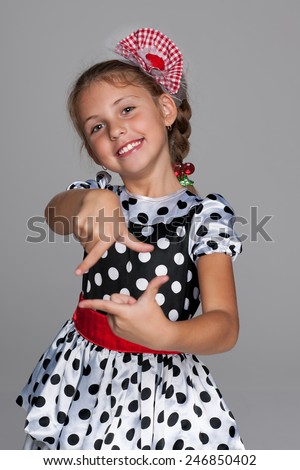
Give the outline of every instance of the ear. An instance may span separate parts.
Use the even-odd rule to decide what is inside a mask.
[[[165,93],[159,96],[159,104],[161,109],[164,122],[165,126],[169,126],[173,124],[176,119],[177,115],[177,108],[174,101],[170,95]]]

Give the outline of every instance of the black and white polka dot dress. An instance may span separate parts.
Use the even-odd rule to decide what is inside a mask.
[[[235,421],[209,371],[199,358],[191,354],[161,354],[116,352],[95,345],[81,336],[74,327],[73,321],[69,320],[63,327],[49,348],[42,356],[16,402],[27,411],[25,430],[27,434],[24,449],[94,449],[98,450],[163,449],[244,449]],[[196,263],[199,256],[217,252],[235,257],[241,250],[241,244],[233,229],[234,216],[232,208],[220,194],[210,194],[203,199],[183,188],[172,194],[157,199],[129,194],[124,186],[109,186],[103,173],[95,181],[77,182],[68,188],[85,188],[105,187],[114,191],[118,195],[130,231],[139,239],[156,246],[152,253],[136,253],[117,242],[104,255],[84,276],[82,293],[85,298],[108,298],[114,292],[127,293],[137,298],[142,294],[151,279],[157,275],[169,274],[169,282],[161,287],[156,299],[168,319],[175,321],[190,319],[196,314],[200,303]]]

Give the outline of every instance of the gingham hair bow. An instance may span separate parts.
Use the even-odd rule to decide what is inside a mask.
[[[175,94],[179,91],[183,70],[183,63],[182,54],[174,43],[164,34],[157,30],[149,28],[143,28],[137,30],[130,35],[119,42],[115,48],[115,52],[125,58],[141,67],[145,72],[149,74],[170,94]]]

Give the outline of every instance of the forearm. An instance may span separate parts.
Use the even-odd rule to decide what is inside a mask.
[[[62,235],[69,234],[73,232],[73,228],[74,218],[78,213],[85,195],[85,190],[75,189],[71,191],[65,191],[54,196],[46,206],[44,214],[47,222],[50,227],[54,232]]]
[[[167,349],[188,353],[203,355],[222,353],[233,348],[238,338],[239,326],[238,317],[234,318],[225,311],[215,310],[203,314],[190,320],[174,322],[170,325],[169,333],[166,337]]]

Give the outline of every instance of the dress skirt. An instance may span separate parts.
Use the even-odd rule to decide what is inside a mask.
[[[27,434],[24,449],[77,450],[81,449],[90,450],[152,450],[208,449],[219,450],[244,448],[233,415],[227,406],[208,369],[194,354],[174,354],[126,353],[109,350],[96,345],[83,338],[74,327],[73,320],[68,320],[49,348],[43,355],[34,370],[28,383],[23,389],[16,402],[27,411],[25,430]]]

